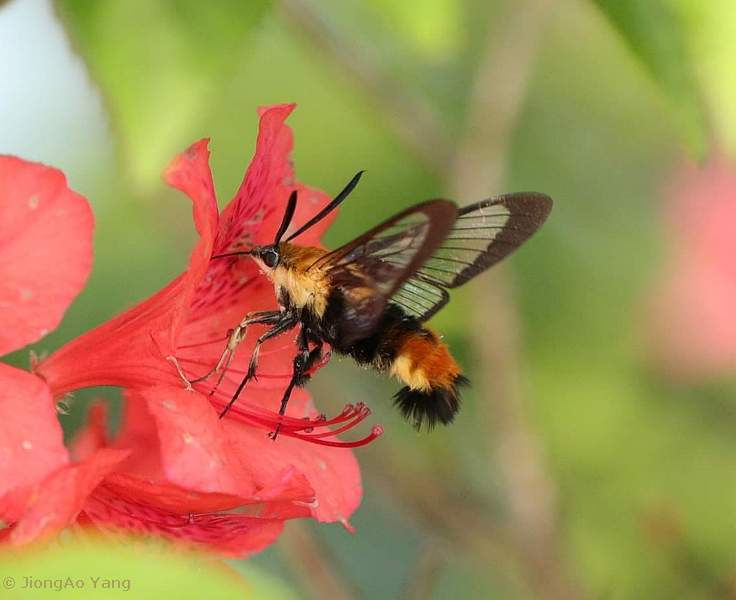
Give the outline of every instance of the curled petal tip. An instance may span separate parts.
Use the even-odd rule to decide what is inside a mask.
[[[282,103],[284,104],[279,104],[262,106],[258,107],[258,113],[259,117],[263,117],[267,113],[274,111],[281,113],[285,113],[281,116],[284,120],[296,107],[296,103]]]
[[[162,176],[166,182],[175,187],[179,187],[177,183],[184,172],[188,172],[193,164],[203,157],[206,161],[209,157],[209,138],[203,138],[192,144],[185,150],[173,158],[164,171]]]

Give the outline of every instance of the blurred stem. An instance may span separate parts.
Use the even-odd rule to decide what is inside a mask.
[[[323,16],[316,4],[307,0],[280,0],[281,14],[285,21],[294,28],[295,33],[305,38],[308,44],[325,55],[328,63],[334,63],[365,92],[368,99],[373,101],[382,117],[387,119],[388,124],[400,140],[424,162],[439,171],[444,170],[450,157],[447,151],[450,147],[447,131],[429,103],[371,58],[370,48],[361,48],[341,30]]]
[[[358,596],[350,584],[342,579],[338,574],[341,570],[328,550],[313,534],[304,523],[290,520],[285,529],[278,546],[290,567],[300,580],[303,589],[307,590],[310,597],[319,600],[327,598],[331,600],[350,600]]]
[[[429,544],[423,550],[400,596],[404,600],[426,600],[431,597],[436,581],[441,574],[445,563],[444,557],[433,545]]]
[[[483,369],[478,373],[478,408],[482,421],[496,427],[487,449],[502,471],[510,512],[510,530],[525,559],[527,574],[534,589],[542,596],[550,598],[572,598],[578,593],[561,557],[562,547],[558,532],[555,488],[545,470],[536,439],[525,418],[518,334],[519,319],[509,273],[503,266],[491,271],[474,286],[475,296],[472,332]],[[448,184],[455,198],[476,200],[503,188],[510,142],[526,92],[530,71],[537,49],[542,27],[551,7],[551,0],[520,0],[506,4],[506,13],[500,21],[504,25],[491,32],[475,81],[468,108],[465,132],[458,147]]]

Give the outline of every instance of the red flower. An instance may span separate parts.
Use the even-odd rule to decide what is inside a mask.
[[[15,539],[30,539],[46,529],[37,525],[52,511],[58,518],[49,527],[56,530],[78,512],[91,523],[119,525],[125,520],[134,531],[142,526],[134,515],[149,511],[156,513],[145,522],[164,535],[171,527],[165,523],[188,521],[177,532],[188,531],[190,515],[222,524],[241,521],[254,531],[254,524],[238,516],[232,522],[201,514],[246,505],[263,504],[259,525],[266,516],[279,522],[288,516],[310,516],[321,521],[346,522],[361,500],[360,471],[349,447],[369,442],[381,432],[378,427],[358,442],[345,442],[334,437],[363,420],[369,412],[362,405],[350,406],[331,420],[319,415],[304,391],[295,393],[283,422],[276,412],[283,388],[287,384],[294,350],[293,338],[277,340],[263,351],[259,377],[222,421],[216,417],[219,409],[227,403],[246,366],[257,332],[250,330],[216,395],[207,397],[213,382],[201,382],[193,392],[185,390],[172,357],[192,378],[213,366],[222,352],[228,332],[247,312],[275,307],[273,287],[249,259],[229,258],[210,261],[213,255],[273,239],[288,197],[295,188],[299,193],[299,206],[292,225],[297,228],[329,201],[325,194],[293,182],[289,155],[292,145],[291,131],[283,122],[294,106],[278,106],[262,111],[256,154],[233,201],[219,216],[208,161],[207,140],[197,142],[173,161],[166,173],[167,182],[190,195],[194,205],[194,220],[200,238],[191,255],[188,270],[155,295],[63,347],[35,368],[56,396],[87,386],[114,385],[126,388],[130,431],[152,424],[141,442],[129,433],[110,445],[86,433],[84,438],[95,451],[78,454],[80,462],[33,488],[42,504],[29,503],[27,495],[15,499],[7,514],[13,517]],[[51,510],[55,503],[64,504],[51,490],[76,489],[74,500],[65,511]],[[323,222],[300,238],[300,243],[316,244],[327,223]],[[195,494],[227,495],[229,505],[207,510],[209,499]],[[281,435],[275,443],[264,434],[281,421]],[[163,502],[161,498],[170,492],[179,499]],[[232,542],[243,551],[254,549],[246,544]],[[270,530],[275,536],[281,528],[278,522]],[[301,482],[296,496],[293,481]],[[292,496],[281,494],[286,485]]]
[[[91,270],[93,217],[85,199],[68,189],[64,175],[56,169],[7,156],[0,157],[0,354],[11,352],[39,339],[58,325],[67,307],[82,288]],[[36,483],[68,463],[69,459],[65,449],[52,395],[44,381],[34,375],[0,363],[0,509],[0,518],[8,521]]]
[[[164,440],[169,438],[158,428],[143,399],[133,399],[127,404],[124,429],[112,445],[108,443],[105,428],[106,415],[103,404],[92,406],[88,426],[76,437],[70,452],[77,462],[60,469],[32,487],[31,492],[15,508],[18,514],[9,514],[13,525],[4,533],[7,540],[16,545],[54,534],[64,527],[75,524],[105,532],[156,535],[188,545],[208,548],[228,556],[241,557],[263,549],[279,536],[285,519],[309,516],[315,493],[304,476],[289,468],[272,478],[267,486],[257,490],[232,478],[232,461],[224,452],[224,437],[217,437],[211,423],[196,423],[200,429],[189,443],[180,444],[178,456]],[[219,476],[218,484],[212,485],[217,477],[198,478],[196,470],[206,461],[206,470]],[[165,470],[172,473],[177,482],[166,480]]]
[[[190,257],[188,270],[152,297],[61,348],[39,366],[36,372],[45,378],[56,395],[88,386],[115,385],[130,388],[157,387],[163,395],[174,394],[183,386],[174,364],[174,358],[191,380],[210,369],[222,354],[228,332],[250,311],[276,308],[273,287],[251,260],[234,258],[211,260],[212,256],[242,247],[271,241],[281,220],[288,196],[295,188],[299,193],[299,205],[291,226],[297,228],[330,200],[323,192],[295,183],[289,156],[293,144],[291,131],[284,122],[294,105],[281,105],[262,110],[255,156],[234,199],[219,216],[208,160],[207,140],[198,141],[172,162],[165,174],[168,183],[189,195],[194,204],[194,220],[200,239]],[[381,433],[378,427],[357,443],[334,440],[333,424],[342,432],[363,420],[369,414],[364,406],[350,407],[330,421],[317,414],[307,419],[292,408],[282,421],[277,413],[277,393],[268,394],[266,390],[282,390],[287,384],[294,351],[293,337],[285,336],[275,341],[261,353],[259,380],[248,388],[247,398],[263,395],[271,400],[263,402],[240,401],[229,414],[230,418],[270,431],[280,422],[280,434],[324,445],[355,446],[369,442]],[[226,405],[245,370],[258,332],[254,327],[240,346],[222,385],[211,399],[218,410]],[[331,219],[326,219],[300,237],[299,243],[315,246]],[[210,392],[213,380],[196,385],[198,392]]]
[[[70,449],[74,463],[67,463],[33,484],[0,497],[0,516],[11,525],[3,534],[9,542],[18,545],[54,534],[73,523],[105,532],[156,535],[188,545],[203,547],[238,558],[262,550],[279,536],[285,519],[313,516],[322,520],[341,521],[347,526],[343,511],[359,503],[361,491],[353,464],[331,448],[310,446],[312,453],[300,452],[301,441],[285,440],[294,456],[291,464],[285,465],[279,447],[252,433],[253,429],[221,421],[204,398],[178,389],[179,396],[162,398],[155,387],[139,397],[127,397],[123,430],[111,444],[105,430],[106,414],[102,403],[92,407],[87,427],[77,436]],[[335,477],[354,482],[352,487],[335,485]],[[304,405],[306,394],[300,393],[296,402]],[[23,464],[32,465],[34,460],[24,460]]]
[[[54,534],[73,523],[101,529],[156,534],[237,557],[259,550],[277,539],[285,519],[310,516],[319,520],[344,522],[360,502],[361,491],[358,467],[350,450],[304,443],[285,437],[274,443],[251,425],[251,415],[266,415],[276,393],[267,386],[255,386],[248,396],[248,420],[220,420],[205,396],[168,383],[148,387],[137,385],[128,393],[123,431],[112,443],[107,440],[103,407],[93,408],[88,426],[78,435],[70,451],[66,450],[48,383],[59,384],[52,374],[77,382],[85,377],[77,372],[90,364],[57,361],[45,379],[0,363],[0,519],[7,524],[0,537],[16,545]],[[0,261],[6,273],[1,295],[6,313],[15,317],[6,327],[15,335],[2,338],[6,352],[38,338],[41,328],[54,327],[90,271],[92,219],[86,200],[67,189],[63,175],[56,170],[0,156],[0,232]],[[295,394],[289,423],[329,423],[318,419],[305,391]],[[166,295],[190,275],[191,270],[161,294],[182,310],[178,298]],[[166,319],[168,310],[149,301],[149,308]],[[336,420],[349,421],[359,410]]]
[[[670,244],[669,263],[650,300],[649,332],[657,361],[675,377],[700,379],[736,372],[736,227],[736,166],[719,157],[705,167],[689,167],[679,174],[671,188],[667,219]]]

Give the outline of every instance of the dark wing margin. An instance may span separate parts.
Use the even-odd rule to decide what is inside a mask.
[[[546,220],[552,208],[552,200],[547,195],[531,192],[496,196],[459,209],[454,223],[443,240],[434,251],[406,280],[390,300],[407,313],[421,321],[429,319],[449,301],[448,289],[460,286],[506,257],[524,243]]]
[[[345,316],[350,321],[343,329],[342,336],[344,343],[364,338],[372,333],[384,312],[386,303],[401,288],[403,283],[427,261],[447,236],[456,220],[458,210],[455,204],[446,200],[429,200],[416,205],[401,212],[345,245],[319,258],[309,269],[322,269],[328,272],[331,283],[342,291],[345,301]]]

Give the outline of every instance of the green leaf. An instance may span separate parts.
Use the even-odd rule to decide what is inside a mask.
[[[58,12],[76,47],[86,62],[93,78],[100,86],[117,133],[122,156],[138,184],[146,185],[158,181],[158,176],[173,155],[203,133],[197,128],[215,108],[217,98],[229,85],[238,63],[246,57],[251,32],[270,6],[270,0],[250,0],[246,2],[201,2],[197,0],[164,0],[153,2],[146,0],[57,0]]]
[[[6,552],[0,555],[0,593],[5,599],[85,598],[176,598],[184,600],[205,598],[252,598],[260,600],[293,600],[297,597],[288,587],[251,565],[239,575],[227,565],[209,556],[171,550],[171,546],[138,540],[109,542],[105,540],[90,539],[64,542],[42,550],[36,548],[13,554]]]
[[[732,66],[736,58],[736,38],[734,32],[736,25],[736,12],[734,12],[732,0],[710,0],[706,3],[699,0],[677,0],[675,5],[689,31],[688,37],[698,76],[709,111],[708,115],[718,145],[723,147],[731,156],[736,156],[736,71]]]
[[[637,58],[670,100],[674,117],[682,136],[693,153],[699,158],[704,157],[708,138],[702,104],[693,71],[684,28],[671,6],[660,0],[594,0],[628,45]]]

